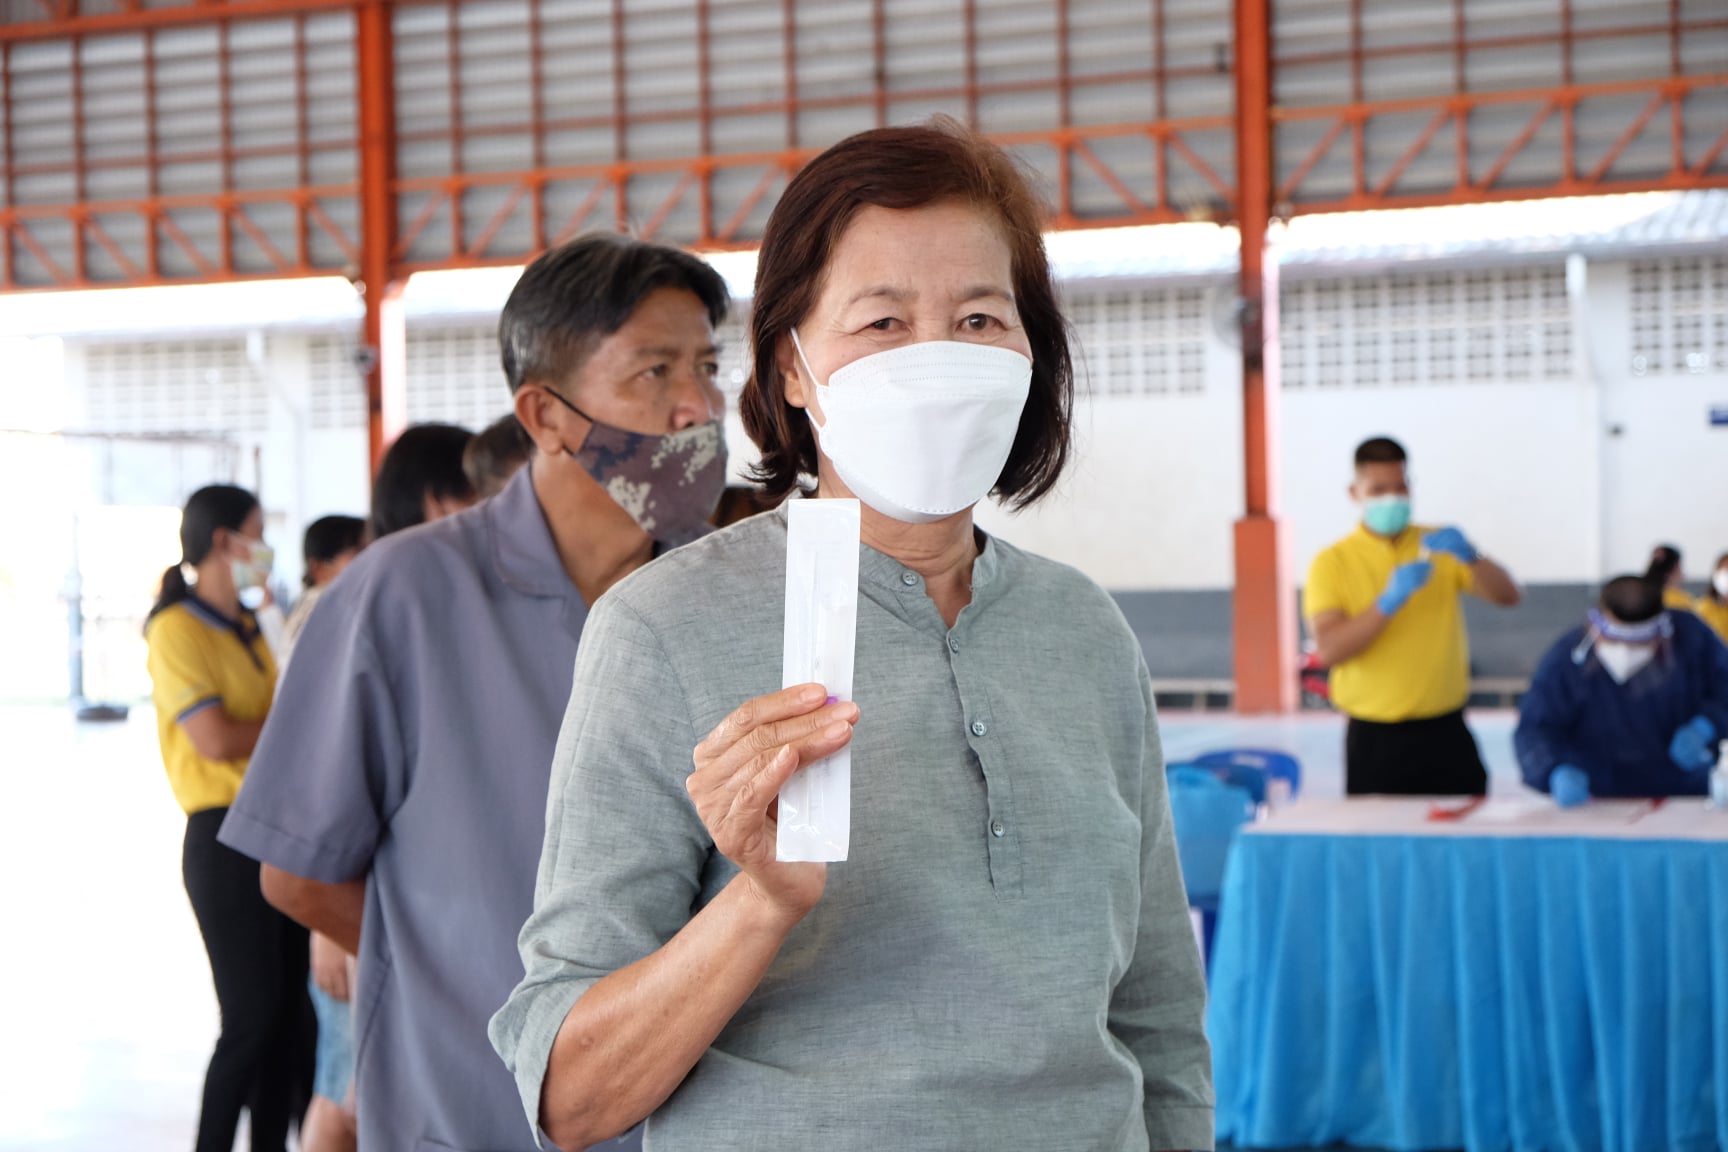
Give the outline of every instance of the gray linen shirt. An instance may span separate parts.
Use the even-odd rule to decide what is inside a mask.
[[[587,609],[560,562],[525,467],[497,497],[456,516],[389,537],[367,549],[321,598],[300,639],[243,787],[220,832],[222,843],[291,873],[330,883],[365,877],[366,896],[355,1004],[356,1086],[361,1146],[371,1152],[532,1152],[537,1141],[518,1104],[514,1085],[487,1043],[486,1023],[523,973],[513,942],[531,906],[552,755]]]
[[[645,1129],[645,1149],[1210,1149],[1214,1140],[1209,1048],[1202,1030],[1204,986],[1177,862],[1149,678],[1135,638],[1109,596],[1077,572],[989,538],[974,568],[974,600],[948,630],[917,575],[867,546],[861,549],[850,860],[830,865],[824,899],[791,934],[759,986]],[[741,702],[781,687],[785,511],[764,514],[678,551],[620,583],[596,605],[579,655],[572,697],[557,747],[534,911],[519,939],[526,976],[490,1027],[530,1116],[536,1116],[552,1041],[574,1001],[600,978],[660,948],[737,874],[708,837],[684,788],[694,744]]]

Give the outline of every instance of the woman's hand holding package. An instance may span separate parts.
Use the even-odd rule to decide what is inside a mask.
[[[826,865],[776,861],[776,801],[781,787],[800,769],[840,749],[850,741],[859,710],[853,702],[830,702],[822,685],[795,686],[745,702],[698,744],[693,757],[695,768],[686,785],[699,815],[721,853],[738,866],[755,894],[777,911],[799,919],[820,901],[826,881]]]

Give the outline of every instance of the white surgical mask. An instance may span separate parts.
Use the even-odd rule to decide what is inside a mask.
[[[1718,597],[1728,600],[1728,568],[1720,568],[1712,575],[1712,584]]]
[[[266,594],[266,587],[273,567],[274,553],[272,548],[260,541],[245,540],[249,558],[230,562],[231,572],[240,604],[249,610],[255,610],[262,605]]]
[[[822,448],[842,482],[864,503],[885,516],[908,523],[930,523],[975,505],[993,489],[1012,448],[1030,388],[1032,361],[1012,349],[962,342],[932,341],[910,344],[860,358],[834,372],[826,383],[814,384],[825,423],[813,422]],[[808,376],[817,381],[794,330],[791,337]]]
[[[1654,646],[1647,644],[1632,644],[1602,639],[1595,643],[1595,654],[1603,667],[1617,684],[1624,684],[1651,662],[1656,654]]]

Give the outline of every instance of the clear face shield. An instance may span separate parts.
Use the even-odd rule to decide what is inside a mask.
[[[1654,661],[1673,634],[1673,625],[1668,612],[1664,611],[1649,620],[1630,624],[1621,622],[1595,608],[1588,613],[1590,626],[1572,657],[1574,664],[1582,665],[1592,654],[1616,684],[1624,684]]]

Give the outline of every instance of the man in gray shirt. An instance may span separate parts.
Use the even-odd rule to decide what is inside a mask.
[[[526,270],[505,308],[500,329],[504,369],[534,458],[497,497],[459,515],[391,537],[366,552],[326,594],[308,624],[220,839],[263,862],[263,889],[273,904],[361,957],[355,998],[359,1143],[364,1152],[415,1152],[426,1149],[533,1150],[537,1139],[487,1039],[486,1023],[521,975],[515,936],[531,910],[552,753],[589,604],[658,551],[699,535],[724,485],[725,459],[714,333],[729,303],[724,283],[706,264],[684,253],[614,236],[593,236],[548,252]]]

